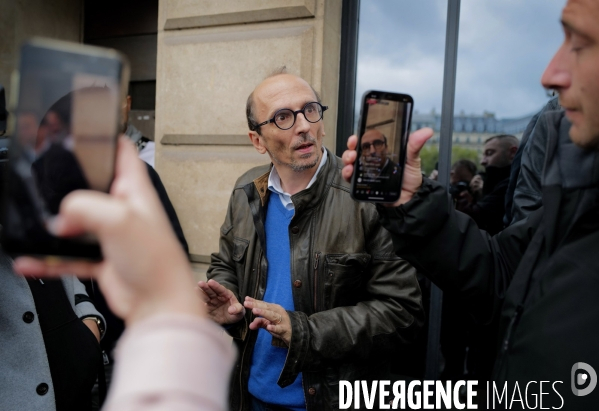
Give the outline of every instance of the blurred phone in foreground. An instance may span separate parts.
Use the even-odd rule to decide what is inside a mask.
[[[381,91],[367,91],[362,98],[361,110],[358,135],[357,158],[352,179],[351,194],[355,200],[360,201],[393,203],[399,199],[405,161],[405,156],[413,108],[413,99],[410,95]]]
[[[35,39],[22,46],[18,76],[18,98],[12,100],[11,115],[14,125],[10,138],[8,162],[2,169],[0,215],[2,248],[10,255],[29,255],[98,260],[102,258],[100,248],[96,240],[87,236],[68,238],[58,238],[48,233],[47,226],[58,211],[62,199],[73,190],[88,189],[108,192],[114,176],[116,148],[128,78],[128,66],[124,58],[116,51],[72,43],[40,39]]]

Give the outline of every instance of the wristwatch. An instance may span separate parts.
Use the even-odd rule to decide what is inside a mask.
[[[89,315],[91,316],[86,316],[81,319],[81,320],[90,319],[95,321],[98,327],[100,334],[100,336],[103,336],[105,332],[105,329],[103,321],[98,317],[97,316]]]

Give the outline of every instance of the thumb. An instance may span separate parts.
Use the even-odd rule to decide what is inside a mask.
[[[406,157],[406,163],[408,166],[420,168],[420,158],[419,154],[425,143],[433,136],[434,132],[431,128],[423,128],[418,130],[411,134],[408,141]]]
[[[228,311],[229,314],[231,315],[235,315],[241,313],[243,313],[245,309],[241,303],[237,302],[229,306]]]

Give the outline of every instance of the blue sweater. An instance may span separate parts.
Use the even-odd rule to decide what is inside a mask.
[[[255,397],[264,402],[296,410],[305,410],[305,402],[301,372],[292,385],[282,388],[277,383],[288,353],[287,348],[276,347],[271,344],[272,337],[270,333],[264,329],[259,329],[253,353],[248,384],[249,392]],[[294,311],[294,305],[291,284],[290,249],[288,226],[294,214],[294,210],[286,210],[276,193],[271,193],[268,206],[265,226],[266,232],[266,255],[268,263],[267,280],[264,301],[277,304],[289,311]]]

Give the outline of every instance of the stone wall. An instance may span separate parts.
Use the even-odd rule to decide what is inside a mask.
[[[13,91],[10,82],[12,72],[17,68],[19,59],[19,50],[22,43],[34,36],[46,37],[77,42],[82,42],[82,17],[83,9],[81,0],[0,0],[0,81],[7,91],[7,98]]]

